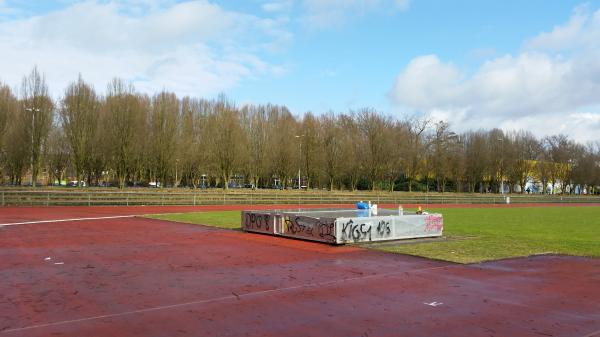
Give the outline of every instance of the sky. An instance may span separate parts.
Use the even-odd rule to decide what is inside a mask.
[[[248,103],[269,103],[285,105],[298,116],[308,111],[318,114],[329,111],[342,112],[370,107],[398,119],[418,116],[449,122],[454,131],[500,128],[506,130],[525,129],[539,136],[562,133],[580,142],[600,141],[600,0],[588,1],[507,0],[503,1],[375,0],[208,0],[186,1],[164,0],[83,1],[69,0],[0,0],[0,80],[18,90],[22,77],[36,65],[44,73],[52,95],[59,100],[67,85],[81,75],[102,95],[110,79],[117,77],[132,82],[138,91],[150,94],[163,90],[196,97],[213,98],[222,92],[240,105]]]

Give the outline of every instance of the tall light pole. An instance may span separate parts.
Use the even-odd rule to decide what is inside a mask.
[[[501,187],[501,192],[503,196],[504,194],[503,175],[503,159],[504,155],[503,150],[503,138],[498,138],[497,140],[500,142],[501,146],[501,154],[500,169]]]
[[[179,159],[176,159],[175,168],[175,178],[174,187],[178,187],[178,167]]]
[[[25,111],[31,112],[32,114],[31,138],[31,167],[30,165],[31,173],[31,186],[35,188],[35,184],[33,180],[34,154],[34,140],[35,120],[35,112],[40,112],[39,108],[32,107],[30,108],[25,108]]]
[[[303,135],[295,135],[295,138],[299,139],[299,162],[298,179],[298,188],[300,191],[301,187],[301,175],[302,157],[302,142],[300,139],[300,138],[305,136]]]

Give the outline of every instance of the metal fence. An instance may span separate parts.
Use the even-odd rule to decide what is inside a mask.
[[[81,190],[57,189],[39,190],[8,189],[0,191],[0,206],[7,206],[95,205],[205,205],[228,204],[342,204],[355,203],[359,201],[369,201],[380,204],[503,204],[507,202],[506,198],[510,197],[510,203],[600,203],[600,196],[523,195],[467,194],[441,193],[376,192],[287,191],[273,190],[251,190],[233,191],[211,190],[180,190],[176,189],[164,190],[97,190],[93,189]]]

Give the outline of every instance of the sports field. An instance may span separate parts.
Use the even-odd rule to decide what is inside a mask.
[[[239,222],[239,210],[246,207],[221,205],[196,207],[81,207],[0,208],[0,336],[287,336],[302,337],[445,336],[600,337],[600,258],[550,255],[508,259],[472,264],[459,264],[356,246],[334,246],[213,227],[146,218],[138,215],[165,213],[206,212],[187,219],[222,226],[233,226]],[[598,256],[589,235],[597,236],[597,206],[546,209],[547,218],[536,227],[520,228],[524,235],[553,249]],[[532,209],[505,208],[480,210],[445,209],[447,230],[453,237],[478,236],[470,239],[418,245],[408,248],[421,250],[420,254],[435,254],[435,245],[475,242],[492,242],[508,232],[483,225],[484,214],[510,214],[523,220],[512,223],[511,228],[519,227]],[[464,212],[476,229],[452,224]],[[577,229],[563,229],[564,223],[575,219],[584,224]],[[536,229],[551,229],[551,235],[536,234]],[[378,248],[403,249],[409,246],[384,246]],[[502,240],[501,247],[518,237],[515,233],[512,240]],[[583,217],[596,218],[585,223]]]
[[[445,226],[444,233],[446,239],[433,242],[413,244],[409,243],[375,245],[376,249],[462,263],[469,263],[540,254],[559,254],[600,257],[600,207],[557,207],[547,206],[543,207],[464,208],[441,208],[427,209],[429,212],[443,213]],[[240,228],[240,211],[215,211],[209,212],[161,215],[154,218],[190,223],[202,224],[224,228]]]

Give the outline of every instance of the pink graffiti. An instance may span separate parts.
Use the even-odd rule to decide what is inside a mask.
[[[441,232],[443,229],[443,219],[441,215],[427,215],[425,219],[425,231],[428,232]]]

